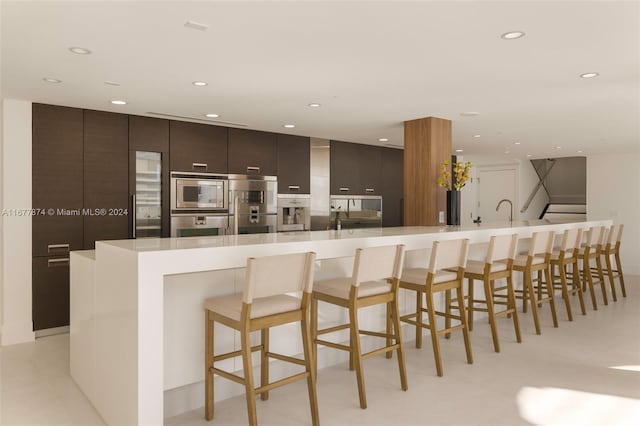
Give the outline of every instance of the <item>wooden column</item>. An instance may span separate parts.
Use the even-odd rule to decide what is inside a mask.
[[[439,168],[443,161],[451,158],[451,121],[434,117],[428,117],[404,122],[404,226],[426,226],[439,225],[439,211],[446,215],[446,190],[438,186],[437,181],[439,174]]]

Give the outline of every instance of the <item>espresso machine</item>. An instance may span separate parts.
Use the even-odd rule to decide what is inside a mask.
[[[279,194],[277,204],[277,228],[278,232],[293,231],[306,231],[310,230],[310,196],[307,194]]]

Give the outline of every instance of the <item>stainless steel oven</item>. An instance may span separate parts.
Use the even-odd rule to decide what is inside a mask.
[[[229,175],[229,221],[232,232],[239,234],[262,233],[276,232],[277,228],[277,178],[273,176],[263,176]]]
[[[173,215],[171,218],[171,237],[210,236],[227,235],[229,224],[228,215]]]
[[[199,173],[195,173],[171,172],[171,213],[228,213],[228,181],[226,175]]]

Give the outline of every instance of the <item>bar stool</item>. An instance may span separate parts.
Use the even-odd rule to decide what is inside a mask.
[[[532,315],[533,316],[536,334],[541,335],[541,330],[538,309],[545,302],[549,302],[554,327],[558,327],[557,315],[555,305],[553,284],[550,273],[550,260],[553,249],[554,238],[555,234],[553,231],[533,232],[528,253],[515,256],[513,270],[523,273],[523,286],[522,290],[515,290],[516,298],[523,300],[523,312],[527,312],[526,308],[530,299]],[[542,297],[543,289],[546,290],[547,297]],[[537,279],[533,278],[533,272],[537,272]],[[545,276],[543,286],[543,271]],[[534,280],[536,284],[534,287]]]
[[[582,266],[579,271],[580,272],[584,290],[586,285],[588,285],[593,309],[598,310],[597,306],[595,292],[595,286],[600,284],[602,292],[604,305],[608,305],[608,300],[605,285],[604,275],[601,260],[601,253],[605,228],[601,226],[592,227],[588,230],[585,243],[581,245],[578,255],[578,259],[582,261]],[[595,269],[591,265],[591,260],[596,260],[596,265]],[[593,274],[597,273],[597,279],[594,279]]]
[[[551,256],[550,263],[551,273],[554,284],[554,289],[561,289],[566,308],[569,321],[573,321],[573,317],[569,295],[577,294],[579,299],[582,314],[586,316],[586,312],[580,278],[578,260],[578,255],[582,240],[583,228],[575,228],[565,230],[562,236],[561,244],[558,250],[554,250]],[[567,273],[566,266],[572,265],[572,285],[570,289],[567,282]],[[553,273],[556,266],[560,273],[557,276]],[[559,285],[555,286],[555,278],[559,278]]]
[[[614,225],[609,229],[608,236],[606,240],[606,244],[602,253],[605,259],[609,281],[611,288],[613,301],[617,301],[617,297],[614,282],[615,278],[619,279],[621,289],[623,297],[626,297],[626,292],[619,252],[624,225],[620,224],[618,225]],[[616,269],[613,269],[611,260],[611,256],[614,257],[616,264]]]
[[[352,276],[321,281],[314,283],[311,308],[311,323],[314,359],[317,359],[317,348],[318,344],[350,352],[350,370],[355,368],[356,374],[361,409],[367,408],[366,393],[364,381],[363,360],[396,350],[402,390],[408,390],[405,362],[398,309],[398,281],[404,260],[404,245],[361,248],[356,250]],[[386,333],[364,330],[360,329],[358,323],[358,309],[381,304],[386,304],[387,314],[387,328]],[[348,309],[350,322],[346,324],[318,330],[318,300]],[[360,334],[386,338],[386,346],[363,354],[361,351]],[[348,328],[350,332],[349,346],[319,339],[319,335],[331,333]]]
[[[469,331],[473,329],[474,311],[487,312],[491,329],[495,353],[500,351],[496,318],[502,316],[511,315],[517,342],[521,343],[521,335],[517,313],[515,296],[512,279],[513,263],[517,247],[517,235],[491,236],[485,261],[468,260],[464,272],[464,277],[468,279],[468,303],[467,308]],[[474,295],[474,280],[482,280],[484,285],[484,299],[476,299]],[[506,286],[495,289],[495,280],[506,278]],[[506,305],[506,309],[499,311],[494,310],[496,305]],[[475,307],[476,302],[482,304],[487,307]],[[506,294],[496,294],[496,292],[506,290]],[[503,298],[507,300],[493,302],[497,299]],[[447,328],[451,320],[447,319]],[[456,305],[451,308],[458,309]],[[447,307],[451,306],[447,302]]]
[[[247,260],[245,286],[242,294],[210,298],[204,302],[205,312],[205,375],[206,419],[211,420],[214,416],[214,373],[245,386],[249,425],[255,426],[257,422],[255,399],[256,394],[260,394],[263,400],[268,400],[268,391],[297,380],[306,379],[307,383],[313,425],[319,425],[316,382],[308,317],[313,280],[315,252],[304,253],[253,258]],[[304,359],[300,359],[275,353],[269,352],[269,328],[294,322],[301,322]],[[240,332],[241,350],[214,356],[214,325],[216,321]],[[269,357],[304,366],[304,372],[273,382],[269,383]],[[238,356],[242,356],[244,378],[215,367],[214,362]],[[254,389],[252,358],[252,351],[261,351],[261,386]],[[261,330],[261,344],[251,347],[250,332]],[[303,291],[301,299],[285,293]]]
[[[416,327],[416,348],[422,348],[422,329],[427,327],[430,331],[437,373],[438,377],[443,375],[443,370],[438,336],[442,334],[448,334],[452,331],[462,329],[468,364],[473,364],[472,353],[464,301],[463,288],[464,270],[467,260],[469,245],[469,239],[434,241],[428,268],[412,268],[403,270],[400,282],[400,288],[416,291],[416,312],[401,316],[400,320]],[[436,310],[434,298],[434,294],[449,291],[455,288],[459,310],[459,316]],[[438,330],[436,315],[460,321],[460,325],[452,326],[447,326],[443,329]],[[428,323],[423,322],[423,312],[427,313]],[[426,296],[427,308],[423,308],[423,295]],[[455,268],[455,272],[450,270]]]

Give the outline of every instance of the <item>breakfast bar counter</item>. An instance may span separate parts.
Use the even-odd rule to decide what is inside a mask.
[[[96,242],[95,252],[71,252],[71,375],[109,425],[160,425],[166,416],[202,406],[204,402],[204,327],[202,301],[208,297],[242,291],[246,258],[309,251],[317,252],[316,279],[350,275],[355,249],[362,247],[404,244],[407,251],[405,265],[410,268],[425,265],[434,240],[469,238],[471,245],[470,258],[483,259],[490,236],[517,233],[521,241],[521,248],[526,248],[527,240],[533,232],[551,230],[558,233],[568,228],[612,225],[610,220],[570,223],[551,223],[544,221],[492,223],[469,226],[407,227],[179,238],[122,240]],[[301,352],[297,329],[289,329],[274,337],[274,343],[293,355]],[[362,320],[373,327],[384,328],[384,315],[381,311],[370,313]],[[238,340],[231,331],[221,330],[217,338],[228,349],[235,347]],[[319,367],[342,361],[324,357],[318,352]],[[217,393],[216,398],[229,398],[234,391],[224,389]],[[337,318],[337,314],[321,317],[320,321]],[[226,360],[229,369],[234,369],[233,360]]]

